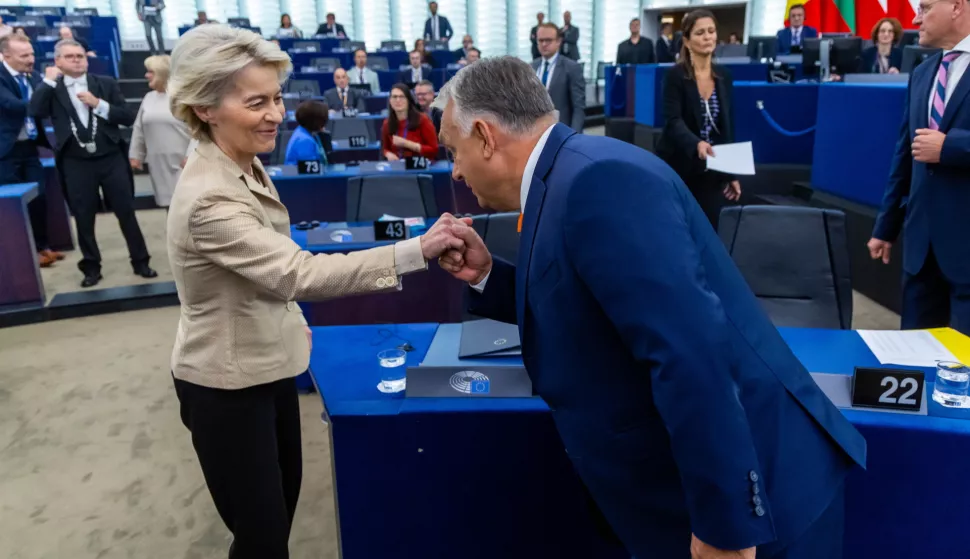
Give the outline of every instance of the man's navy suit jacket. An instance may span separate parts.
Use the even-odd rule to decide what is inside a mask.
[[[496,260],[483,293],[472,292],[470,308],[476,314],[519,325],[525,364],[537,393],[548,403],[569,457],[618,536],[635,557],[688,558],[691,532],[707,543],[726,550],[794,540],[830,505],[850,468],[865,461],[866,442],[821,391],[771,323],[697,203],[676,173],[654,155],[616,139],[575,134],[566,125],[556,124],[538,160],[525,207],[517,265]]]

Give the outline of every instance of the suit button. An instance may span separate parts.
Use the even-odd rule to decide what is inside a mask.
[[[396,278],[394,277],[387,277],[385,281],[386,281],[386,286],[388,287],[392,287],[396,285]]]
[[[386,286],[386,282],[385,278],[378,278],[376,281],[376,286],[379,288],[385,288]]]
[[[760,492],[760,488],[758,484],[754,483],[753,485],[752,483],[751,491],[754,495],[758,495]]]
[[[749,473],[749,478],[751,482],[755,483],[759,481],[759,477],[757,473],[753,470],[752,469]]]
[[[760,517],[764,516],[765,512],[764,508],[761,506],[757,506],[754,510],[754,514],[759,517]]]
[[[752,504],[759,506],[762,504],[762,501],[758,495],[754,495],[751,500]]]

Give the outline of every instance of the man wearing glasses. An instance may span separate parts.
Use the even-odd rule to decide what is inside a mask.
[[[551,23],[544,23],[537,29],[537,43],[541,56],[532,62],[532,67],[536,70],[536,74],[549,93],[555,107],[559,111],[560,121],[579,133],[583,131],[585,117],[585,81],[580,64],[558,53],[562,42],[558,27]]]
[[[943,51],[928,58],[914,69],[910,78],[902,128],[882,206],[868,247],[872,258],[890,263],[892,245],[902,232],[905,242],[902,256],[903,284],[901,321],[903,330],[949,326],[970,335],[970,225],[964,211],[970,206],[970,190],[966,187],[970,172],[970,105],[963,102],[970,91],[970,78],[965,75],[970,62],[970,5],[967,0],[921,0],[914,23],[920,26],[919,46],[938,48]]]

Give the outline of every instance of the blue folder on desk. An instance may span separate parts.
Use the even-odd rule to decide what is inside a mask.
[[[503,323],[492,320],[476,320],[462,323],[462,332],[459,347],[459,358],[508,356],[521,355],[521,344],[517,326]]]

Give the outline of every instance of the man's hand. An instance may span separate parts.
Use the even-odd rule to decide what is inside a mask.
[[[463,240],[465,247],[464,254],[457,251],[448,251],[439,258],[439,265],[446,271],[452,274],[455,278],[473,285],[479,284],[488,274],[492,268],[492,257],[481,238],[470,225],[469,219],[465,226],[455,228],[454,232]]]
[[[62,74],[59,68],[55,66],[50,66],[45,69],[45,78],[52,81],[56,81]]]
[[[890,263],[892,243],[871,237],[867,244],[872,260],[881,259],[885,265]]]
[[[95,96],[89,91],[84,91],[77,93],[77,98],[83,103],[89,107],[94,108],[100,103],[100,99]]]
[[[142,170],[143,166],[142,161],[135,159],[131,158],[133,159],[130,159],[130,165],[133,169],[138,170]]]
[[[939,163],[943,144],[946,136],[941,132],[928,129],[918,129],[914,140],[911,147],[912,153],[914,160],[925,163]]]
[[[756,548],[753,547],[736,551],[730,551],[720,550],[705,543],[692,534],[691,548],[691,559],[755,559],[756,555]]]
[[[444,213],[426,233],[420,236],[422,252],[426,262],[434,259],[449,251],[454,251],[460,253],[464,252],[465,246],[463,240],[457,236],[455,229],[459,227],[467,228],[466,222],[455,218],[452,214]]]

